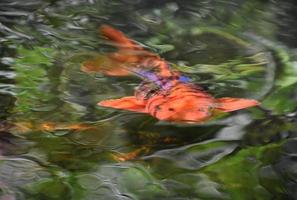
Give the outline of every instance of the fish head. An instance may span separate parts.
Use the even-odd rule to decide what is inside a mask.
[[[214,99],[212,98],[193,96],[179,96],[174,98],[164,99],[156,97],[153,97],[149,103],[147,104],[151,106],[147,110],[150,114],[160,120],[170,121],[175,122],[181,122],[186,123],[201,122],[206,120],[212,117],[213,111]]]

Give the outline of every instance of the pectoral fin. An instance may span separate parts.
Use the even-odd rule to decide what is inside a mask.
[[[141,112],[145,113],[145,104],[138,100],[133,96],[128,96],[130,97],[124,97],[119,99],[105,100],[98,103],[98,105],[106,107],[109,107],[117,109],[127,110],[137,112]]]
[[[229,112],[246,108],[256,106],[260,104],[259,102],[255,100],[249,99],[237,98],[226,97],[222,98],[216,99],[216,109],[217,109],[223,112]]]

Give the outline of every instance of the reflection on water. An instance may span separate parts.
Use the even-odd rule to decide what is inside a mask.
[[[296,114],[297,84],[295,27],[296,17],[292,11],[297,7],[295,1],[278,2],[270,1],[189,1],[173,0],[153,1],[139,0],[135,1],[75,0],[1,0],[0,8],[0,199],[296,199],[296,133]],[[102,54],[113,50],[111,45],[98,35],[97,28],[103,24],[109,24],[118,28],[150,50],[159,54],[216,97],[227,96],[254,98],[263,103],[260,107],[237,112],[203,124],[181,124],[159,121],[147,115],[103,108],[95,104],[101,100],[131,95],[140,81],[134,77],[107,77],[101,74],[90,75],[80,71],[80,63],[95,53]]]

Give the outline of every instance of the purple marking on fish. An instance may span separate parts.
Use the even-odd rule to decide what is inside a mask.
[[[161,88],[163,84],[160,78],[161,77],[158,77],[155,73],[142,70],[135,70],[135,73],[145,79],[149,79],[148,80],[153,82],[160,86]]]
[[[156,72],[152,72],[139,69],[135,69],[132,71],[138,75],[143,78],[148,80],[154,83],[160,87],[161,89],[166,90],[170,90],[173,86],[172,81],[168,78],[161,77],[156,74]],[[190,82],[191,79],[188,77],[184,76],[180,76],[179,75],[178,80],[183,83],[187,83]],[[163,82],[162,80],[163,78]]]
[[[179,78],[179,82],[180,81],[183,83],[188,83],[192,80],[188,77],[184,76],[180,76]]]
[[[162,89],[166,90],[170,90],[171,89],[173,85],[171,81],[167,81],[166,83],[162,85]]]

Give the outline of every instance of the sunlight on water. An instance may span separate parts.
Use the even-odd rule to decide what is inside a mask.
[[[296,199],[296,148],[297,79],[296,60],[296,18],[292,11],[297,8],[295,1],[280,2],[251,0],[247,1],[185,1],[177,0],[171,1],[123,0],[117,1],[95,0],[0,0],[0,199],[177,199]],[[188,124],[160,121],[148,115],[96,106],[99,101],[133,95],[141,80],[136,77],[110,77],[100,73],[90,74],[81,71],[81,63],[94,56],[105,55],[114,51],[113,44],[100,35],[98,28],[105,23],[122,31],[139,44],[170,62],[173,68],[179,71],[217,98],[226,96],[255,99],[261,102],[260,106],[227,114],[204,123]]]

